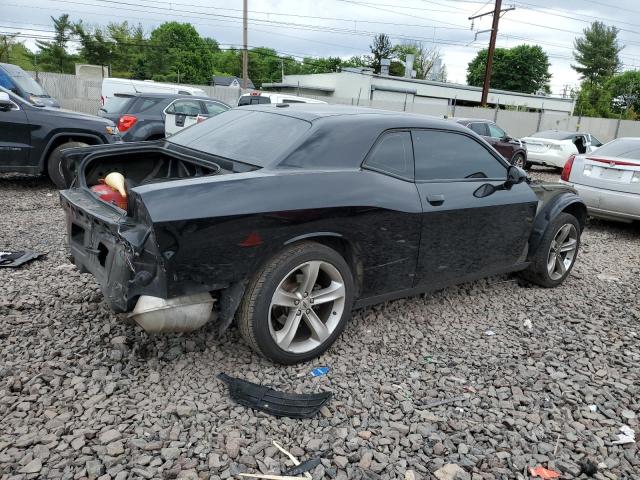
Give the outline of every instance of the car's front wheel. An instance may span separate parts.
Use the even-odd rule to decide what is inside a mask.
[[[81,142],[67,142],[56,147],[49,156],[47,162],[47,172],[50,179],[59,189],[64,189],[70,187],[66,183],[61,170],[61,161],[62,151],[69,148],[82,147],[89,145]]]
[[[566,213],[560,213],[549,225],[534,256],[530,265],[522,274],[524,278],[544,287],[554,287],[562,283],[569,274],[576,260],[580,244],[580,234],[581,230],[579,222],[573,215]]]
[[[530,166],[527,161],[526,162],[525,155],[522,153],[517,153],[513,158],[511,162],[512,164],[513,165],[523,169],[529,170]]]
[[[353,300],[353,280],[350,268],[341,255],[331,248],[317,243],[305,242],[288,248],[271,258],[249,283],[238,313],[238,322],[241,333],[252,348],[275,362],[289,364],[307,361],[320,355],[332,344],[339,335],[350,317]]]

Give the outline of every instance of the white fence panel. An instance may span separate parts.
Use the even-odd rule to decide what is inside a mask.
[[[482,119],[493,120],[495,116],[495,110],[487,108],[475,107],[455,106],[455,110],[454,116],[458,118],[478,118]]]
[[[640,122],[636,121],[626,120],[621,120],[620,125],[618,131],[618,137],[640,137]]]
[[[610,119],[586,117],[582,117],[580,121],[579,131],[592,134],[602,142],[607,142],[615,138],[615,135],[618,119]]]
[[[524,137],[536,132],[538,127],[538,123],[540,119],[540,114],[533,112],[522,112],[507,110],[499,110],[497,116],[496,123],[508,133],[511,137]]]

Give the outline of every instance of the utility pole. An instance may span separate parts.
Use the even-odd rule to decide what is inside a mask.
[[[483,87],[481,99],[481,106],[486,106],[492,70],[493,59],[496,45],[500,13],[516,9],[512,7],[502,10],[501,8],[502,0],[495,0],[495,3],[493,12],[487,12],[469,17],[469,20],[473,20],[488,15],[493,15],[490,40],[484,77]]]
[[[243,51],[242,58],[243,80],[242,84],[244,89],[248,89],[248,0],[243,0]]]

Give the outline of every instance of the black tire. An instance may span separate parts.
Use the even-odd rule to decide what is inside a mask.
[[[254,276],[248,285],[238,312],[237,321],[241,334],[253,350],[275,362],[283,364],[291,364],[308,361],[322,354],[338,337],[351,316],[353,301],[353,277],[350,269],[342,256],[329,247],[313,242],[306,242],[291,246],[271,258]],[[270,333],[269,318],[271,300],[277,287],[290,272],[300,265],[313,261],[321,261],[332,265],[342,277],[345,290],[343,313],[332,333],[317,347],[305,353],[293,353],[280,348]]]
[[[66,183],[60,169],[61,155],[61,151],[65,149],[79,147],[87,146],[88,144],[80,142],[68,142],[58,146],[52,151],[47,160],[47,171],[49,179],[60,189],[65,189],[69,187]]]
[[[526,170],[527,170],[531,167],[528,167],[528,162],[526,162],[525,155],[520,152],[515,154],[511,161],[511,164],[517,166]]]
[[[529,267],[520,274],[523,278],[542,287],[549,288],[555,287],[561,284],[571,272],[578,254],[580,245],[580,225],[576,217],[567,213],[560,213],[556,218],[551,221],[544,234],[535,255],[531,259],[531,263]],[[577,234],[576,241],[575,252],[569,266],[561,277],[556,279],[552,278],[549,272],[547,263],[550,258],[552,243],[561,228],[569,224],[573,226]]]

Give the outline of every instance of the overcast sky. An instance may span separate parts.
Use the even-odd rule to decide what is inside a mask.
[[[300,56],[348,56],[368,54],[372,35],[378,32],[385,32],[396,42],[419,40],[427,46],[440,49],[448,72],[449,81],[460,83],[466,82],[466,67],[477,51],[488,44],[489,33],[474,33],[491,28],[491,15],[472,22],[467,17],[493,9],[493,1],[449,0],[249,0],[249,45],[275,48],[279,53]],[[72,19],[95,25],[104,25],[111,21],[139,23],[148,31],[163,22],[173,20],[193,23],[202,36],[214,37],[223,46],[239,46],[242,42],[242,0],[179,0],[175,2],[143,0],[0,0],[0,32],[19,32],[23,35],[50,36],[51,22],[49,17],[69,13]],[[592,21],[599,19],[620,29],[620,38],[625,47],[621,55],[625,69],[636,69],[640,63],[640,26],[636,20],[640,14],[640,3],[636,0],[617,0],[614,8],[605,0],[532,0],[510,3],[505,0],[502,8],[515,6],[515,10],[504,13],[500,21],[498,47],[511,47],[524,43],[541,45],[550,57],[552,78],[551,87],[554,94],[561,93],[565,85],[574,86],[580,80],[571,68],[573,39]],[[29,47],[33,46],[35,40],[23,37]]]

